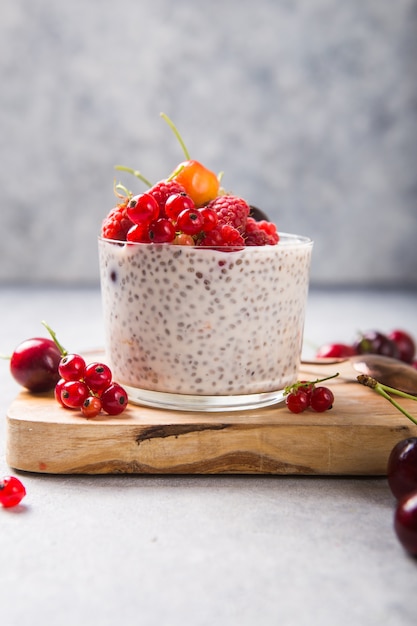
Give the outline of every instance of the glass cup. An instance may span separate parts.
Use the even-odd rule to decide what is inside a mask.
[[[283,401],[285,387],[296,381],[300,362],[311,257],[313,243],[309,238],[281,233],[279,244],[272,246],[251,246],[227,250],[166,244],[125,243],[99,238],[100,275],[105,331],[106,355],[115,380],[124,386],[131,402],[146,406],[185,411],[224,411],[254,409]]]

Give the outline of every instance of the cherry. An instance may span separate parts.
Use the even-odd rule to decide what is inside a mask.
[[[179,142],[183,150],[186,160],[179,164],[179,165],[170,176],[167,180],[174,180],[183,186],[186,192],[194,202],[197,207],[201,207],[217,197],[219,191],[220,183],[216,174],[197,161],[191,159],[183,140],[173,122],[163,112],[161,115],[171,128]]]
[[[10,370],[13,377],[18,383],[32,392],[44,392],[52,390],[55,386],[60,377],[58,370],[59,363],[61,359],[61,353],[55,342],[47,338],[39,338],[38,337],[23,341],[14,351],[10,360]]]
[[[394,516],[394,529],[398,539],[406,551],[413,556],[417,556],[417,491],[413,491],[402,498],[397,505]]]
[[[415,343],[413,339],[410,334],[400,329],[392,330],[388,335],[388,339],[392,340],[396,344],[398,352],[398,358],[403,361],[408,363],[412,363],[415,355],[416,349]]]
[[[7,476],[0,480],[0,502],[4,508],[8,508],[13,507],[19,504],[26,494],[26,491],[24,486],[19,479],[13,476]]]
[[[218,196],[219,188],[219,181],[216,174],[208,169],[199,162],[194,160],[188,160],[181,163],[171,175],[168,179],[174,179],[183,186],[187,193],[192,199],[197,207],[203,206]]]
[[[323,412],[332,408],[334,401],[334,395],[332,391],[328,388],[323,386],[319,386],[314,388],[311,395],[310,404],[311,408],[317,412]]]
[[[354,347],[350,345],[342,343],[332,343],[330,344],[326,344],[320,347],[316,354],[316,358],[345,358],[353,356],[357,353]]]
[[[110,415],[117,415],[123,412],[126,407],[128,401],[128,397],[126,391],[117,383],[112,383],[103,393],[101,397],[101,401],[103,410]]]
[[[360,339],[353,345],[358,354],[367,354],[365,353],[380,354],[394,358],[398,358],[399,352],[396,343],[384,334],[378,331],[368,331],[362,335]]]
[[[387,466],[387,478],[389,486],[395,498],[399,499],[411,492],[417,490],[417,437],[411,437],[400,441],[395,445],[390,454]]]

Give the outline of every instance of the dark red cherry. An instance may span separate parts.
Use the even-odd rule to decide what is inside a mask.
[[[61,353],[54,341],[47,338],[32,338],[22,342],[14,351],[10,360],[10,370],[13,377],[18,383],[32,392],[44,392],[52,390],[60,378],[58,371],[58,367],[61,360]]]
[[[387,466],[387,478],[389,486],[395,498],[399,499],[409,493],[413,491],[417,490],[417,437],[411,437],[400,441],[395,445],[390,454]]]
[[[417,557],[417,491],[414,491],[403,497],[398,503],[394,516],[394,529],[398,539],[406,551],[412,556]]]

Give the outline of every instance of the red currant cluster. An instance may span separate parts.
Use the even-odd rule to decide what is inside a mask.
[[[58,367],[58,372],[61,377],[55,387],[55,396],[57,400],[64,408],[75,409],[79,408],[82,414],[87,418],[95,417],[102,411],[110,415],[117,415],[123,412],[127,406],[128,398],[127,393],[121,385],[112,381],[112,373],[109,367],[102,363],[95,362],[87,365],[83,357],[78,354],[67,354],[61,360]]]
[[[414,340],[410,333],[400,329],[395,329],[388,333],[384,333],[375,330],[371,330],[361,334],[357,340],[351,344],[341,343],[331,343],[321,346],[316,355],[319,358],[343,358],[366,353],[378,354],[398,359],[405,362],[412,364],[417,368],[417,362],[415,359],[416,349],[416,345]]]
[[[127,205],[127,214],[133,225],[127,233],[126,239],[131,242],[150,243],[171,243],[181,245],[195,245],[197,241],[202,239],[205,234],[215,229],[218,223],[218,217],[214,210],[207,207],[197,208],[194,202],[188,194],[184,192],[172,194],[168,197],[162,211],[160,205],[151,193],[145,193],[132,197]]]
[[[13,507],[19,504],[26,494],[26,491],[24,486],[19,479],[13,476],[7,476],[0,480],[0,503],[3,507],[8,508]]]
[[[336,375],[313,381],[299,381],[285,388],[286,404],[289,410],[293,413],[300,413],[310,408],[317,412],[323,412],[332,408],[334,401],[334,394],[328,387],[322,386],[316,384],[335,377],[339,374],[334,374]]]

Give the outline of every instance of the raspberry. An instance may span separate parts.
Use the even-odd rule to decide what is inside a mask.
[[[165,204],[167,200],[171,195],[179,193],[185,193],[185,190],[183,186],[175,180],[168,181],[166,180],[162,180],[154,185],[146,192],[153,196],[158,203],[160,208],[160,217],[166,217],[165,212]]]
[[[241,247],[245,246],[245,242],[240,232],[235,227],[228,224],[220,224],[213,230],[204,233],[204,236],[198,241],[198,245],[203,246],[222,247],[226,246]]]
[[[264,220],[258,221],[251,217],[248,217],[246,225],[245,238],[245,242],[247,246],[252,246],[275,245],[280,240],[274,224]]]
[[[127,214],[127,207],[129,198],[126,198],[126,200],[113,208],[104,220],[102,224],[101,234],[103,238],[106,238],[116,240],[126,241],[126,234],[133,224]]]
[[[246,225],[250,210],[249,206],[245,200],[239,197],[231,195],[222,195],[211,201],[207,206],[218,214],[218,222],[221,226],[226,224],[231,226],[238,230],[240,234],[245,233]]]

